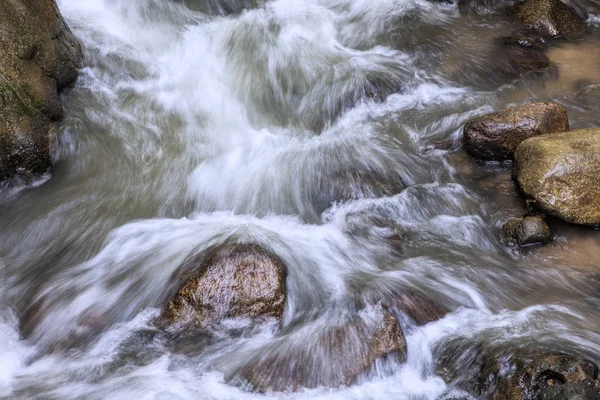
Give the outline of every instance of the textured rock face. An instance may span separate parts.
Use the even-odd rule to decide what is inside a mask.
[[[598,379],[598,366],[591,362],[567,355],[543,355],[531,360],[518,360],[512,363],[512,368],[502,368],[497,360],[484,366],[483,372],[487,379],[487,385],[488,389],[486,398],[494,400],[534,399],[553,400],[563,399],[575,400],[595,400],[600,398],[600,383]]]
[[[559,0],[528,0],[518,6],[516,12],[520,22],[537,31],[545,35],[553,37],[571,37],[577,35],[582,32],[584,28],[584,24],[573,9]]]
[[[18,172],[43,173],[50,168],[50,147],[56,129],[52,123],[62,116],[63,109],[57,92],[74,81],[82,60],[82,49],[61,16],[54,0],[3,0],[0,4],[0,180],[11,176]]]
[[[529,216],[524,218],[515,220],[508,221],[502,228],[502,237],[505,242],[509,244],[521,246],[538,243],[548,243],[552,240],[553,236],[549,226],[541,216]]]
[[[513,169],[513,177],[525,195],[535,201],[535,205],[541,210],[571,223],[590,225],[600,225],[600,129],[586,129],[528,139],[521,144],[515,153]]]
[[[185,323],[195,323],[203,327],[226,318],[243,317],[270,317],[281,318],[284,308],[286,267],[279,258],[259,245],[234,243],[224,245],[193,258],[184,269],[192,272],[192,277],[185,281],[162,312],[160,319],[162,324]]]
[[[463,132],[463,144],[466,152],[473,157],[481,160],[500,161],[511,159],[514,152],[521,142],[531,137],[551,133],[569,131],[569,126],[567,113],[565,108],[557,104],[545,102],[537,102],[513,107],[504,111],[485,115],[466,122]]]
[[[400,325],[392,314],[380,306],[371,306],[344,323],[323,326],[310,332],[300,331],[281,338],[271,343],[265,348],[261,349],[257,359],[251,360],[243,366],[240,373],[241,377],[249,382],[255,390],[260,392],[273,391],[298,390],[304,387],[337,387],[354,383],[361,373],[365,372],[378,358],[395,357],[395,361],[402,362],[406,359],[406,342]]]

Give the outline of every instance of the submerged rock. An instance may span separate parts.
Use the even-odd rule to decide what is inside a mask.
[[[568,115],[565,108],[557,104],[546,102],[537,102],[509,108],[505,111],[488,114],[471,120],[466,123],[463,130],[463,144],[466,152],[474,158],[482,160],[499,161],[510,160],[519,144],[530,137],[557,132],[569,131]]]
[[[515,46],[527,48],[543,48],[546,43],[543,37],[535,35],[529,34],[515,34],[517,35],[504,36],[497,38],[497,43],[502,46],[506,46],[511,47]]]
[[[584,28],[584,23],[573,9],[559,0],[528,0],[517,6],[516,11],[519,21],[529,27],[545,35],[552,37],[569,37],[574,36],[582,32]]]
[[[542,216],[528,216],[521,219],[511,220],[504,224],[501,234],[504,241],[509,244],[521,246],[538,243],[548,243],[552,241],[553,236],[550,228]]]
[[[175,1],[184,5],[191,10],[201,12],[210,15],[224,15],[237,14],[247,10],[258,8],[261,2],[260,0],[175,0]]]
[[[377,359],[392,358],[397,362],[405,362],[407,347],[401,327],[395,317],[381,306],[370,306],[352,318],[338,325],[337,321],[307,332],[302,329],[271,343],[265,348],[261,348],[256,358],[251,360],[243,366],[239,375],[251,384],[257,392],[296,390],[305,387],[336,387],[353,384],[361,374],[367,371]]]
[[[600,129],[586,129],[532,138],[525,141],[520,145],[515,153],[513,169],[513,177],[525,195],[535,201],[534,205],[541,210],[562,219],[567,222],[586,225],[600,225]]]
[[[63,109],[57,92],[74,81],[82,60],[82,49],[61,16],[54,0],[5,0],[0,3],[0,180],[8,178],[18,173],[29,173],[40,174],[49,170],[51,163],[50,151],[56,128],[52,123],[62,116]]]
[[[191,277],[184,282],[164,309],[159,319],[161,325],[177,323],[194,323],[203,327],[227,318],[242,317],[268,317],[281,318],[284,310],[286,282],[285,284],[286,268],[282,260],[274,254],[257,244],[236,243],[223,245],[199,255],[187,263],[182,270],[191,271]]]
[[[485,397],[494,400],[534,399],[547,400],[595,400],[600,399],[600,383],[598,379],[598,366],[592,362],[568,355],[560,355],[546,354],[532,359],[486,360],[482,368],[482,377]]]

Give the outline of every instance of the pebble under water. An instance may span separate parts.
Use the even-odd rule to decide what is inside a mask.
[[[58,0],[61,12],[84,47],[85,65],[75,86],[64,95],[65,111],[56,148],[52,176],[0,191],[0,399],[221,399],[283,398],[322,399],[431,399],[470,398],[459,383],[474,378],[470,362],[483,347],[498,354],[531,347],[578,355],[600,364],[600,233],[551,220],[556,237],[552,244],[518,250],[500,243],[499,229],[508,217],[522,216],[525,204],[510,178],[510,165],[478,164],[465,155],[460,146],[461,126],[470,118],[521,103],[550,100],[567,107],[572,128],[600,127],[600,14],[588,15],[588,35],[574,41],[556,41],[545,53],[552,65],[537,71],[524,71],[522,59],[530,55],[499,45],[498,38],[516,33],[521,27],[493,2],[441,3],[423,0]],[[176,338],[159,332],[152,323],[173,288],[173,276],[188,257],[232,238],[261,243],[287,264],[287,296],[282,323],[227,320],[212,332]],[[236,374],[246,360],[276,351],[304,362],[303,342],[348,318],[368,318],[372,308],[356,309],[357,302],[372,306],[405,292],[417,293],[449,309],[445,318],[420,326],[407,315],[397,314],[409,347],[405,363],[380,359],[353,384],[336,388],[305,388],[295,392],[254,393]],[[395,233],[375,221],[392,221],[401,239],[389,240]]]

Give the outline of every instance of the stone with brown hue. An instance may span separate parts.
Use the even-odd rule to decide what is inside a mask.
[[[82,60],[82,51],[80,45],[62,18],[54,0],[3,0],[0,4],[0,180],[8,178],[19,172],[33,173],[37,174],[46,172],[51,165],[50,150],[56,129],[53,123],[62,117],[63,109],[57,92],[74,81]]]
[[[504,241],[508,244],[522,246],[539,243],[545,244],[551,242],[553,237],[550,227],[542,216],[528,216],[521,219],[514,219],[507,222],[503,225],[501,234]]]
[[[568,115],[565,108],[557,104],[546,102],[536,102],[512,107],[504,111],[488,114],[471,120],[466,123],[463,130],[463,145],[467,153],[473,157],[480,160],[499,161],[510,160],[519,144],[530,137],[557,132],[569,131]]]
[[[239,375],[250,383],[257,392],[296,390],[303,388],[326,387],[336,387],[353,384],[361,374],[367,371],[377,359],[392,357],[398,362],[404,362],[406,355],[406,342],[401,328],[395,317],[381,306],[371,306],[354,316],[341,321],[332,321],[328,318],[322,326],[317,320],[316,326],[304,327],[297,331],[279,338],[258,351],[255,357],[242,366]]]
[[[552,37],[571,37],[580,34],[584,28],[584,24],[575,11],[569,6],[559,0],[527,0],[517,6],[516,11],[519,21],[528,27],[533,29],[542,34]]]
[[[191,277],[185,280],[164,309],[159,319],[161,325],[179,323],[193,323],[204,327],[223,319],[239,317],[268,317],[281,318],[284,310],[286,281],[286,267],[279,257],[257,244],[245,243],[235,243],[219,246],[198,256],[190,261],[182,269],[191,272]]]
[[[525,141],[518,147],[514,157],[513,176],[523,193],[529,198],[534,200],[534,205],[541,210],[562,219],[567,222],[586,225],[600,225],[600,129],[586,129],[532,138]]]
[[[393,307],[407,314],[417,325],[421,326],[438,320],[444,317],[450,310],[441,304],[426,296],[417,292],[413,292],[407,291],[389,300],[390,307]]]
[[[523,358],[504,360],[501,364],[498,359],[486,360],[482,368],[482,378],[485,397],[494,400],[536,399],[545,400],[600,400],[600,383],[598,379],[598,366],[592,362],[568,355],[545,354],[531,359]]]

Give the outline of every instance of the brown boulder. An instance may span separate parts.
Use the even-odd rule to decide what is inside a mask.
[[[533,200],[536,207],[567,222],[586,225],[600,225],[600,129],[586,129],[569,132],[549,135],[528,139],[520,145],[515,153],[513,169],[513,177],[525,195]]]
[[[401,328],[395,317],[381,306],[371,306],[354,316],[341,321],[332,321],[328,318],[324,327],[317,323],[309,333],[303,329],[282,337],[259,350],[256,357],[242,367],[239,374],[241,378],[249,382],[257,392],[297,390],[304,387],[310,388],[322,386],[327,387],[336,387],[353,384],[361,373],[365,373],[376,360],[391,357],[398,362],[404,362],[406,355],[406,342]]]
[[[268,317],[281,318],[284,310],[286,281],[286,267],[279,257],[257,244],[245,243],[235,243],[219,246],[192,259],[182,269],[191,272],[163,310],[159,319],[161,325],[177,323],[194,323],[204,327],[223,319],[238,317]]]
[[[44,173],[50,168],[50,149],[56,128],[52,122],[58,120],[62,115],[63,109],[57,92],[74,81],[82,60],[82,49],[61,16],[54,0],[3,0],[0,4],[0,180],[8,178],[19,172]]]
[[[514,360],[505,360],[502,364],[497,360],[487,360],[482,369],[486,397],[495,400],[533,399],[548,400],[595,400],[600,399],[600,383],[598,379],[598,366],[592,362],[568,355],[545,354],[531,359],[521,358]]]
[[[577,14],[574,9],[559,0],[527,0],[517,6],[516,10],[517,16],[520,22],[542,34],[552,37],[571,37],[580,34],[584,28],[584,24]]]
[[[538,102],[512,107],[504,111],[488,114],[471,120],[466,123],[463,130],[463,145],[466,152],[474,158],[482,160],[499,161],[510,160],[519,144],[530,137],[557,132],[569,131],[568,115],[565,108],[557,104],[546,102]]]

